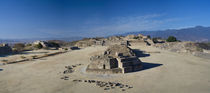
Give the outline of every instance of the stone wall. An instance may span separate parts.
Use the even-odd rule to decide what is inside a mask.
[[[90,65],[88,65],[88,68],[93,69],[110,69],[117,68],[118,67],[117,60],[114,58],[109,56],[103,55],[99,55],[101,56],[94,56],[89,59],[93,62],[90,63]]]
[[[141,62],[137,57],[133,56],[132,57],[124,58],[120,58],[120,57],[116,59],[118,60],[119,68],[123,68],[122,69],[123,72],[121,73],[125,73],[138,71],[142,69],[142,65]]]

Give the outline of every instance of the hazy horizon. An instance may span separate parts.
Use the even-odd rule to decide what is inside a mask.
[[[210,18],[209,20],[210,12],[208,12],[210,6],[208,5],[210,1],[205,0],[201,1],[197,0],[178,0],[174,1],[170,0],[131,0],[133,1],[125,0],[17,0],[0,0],[0,39],[9,39],[42,38],[55,38],[78,37],[99,37],[130,32],[137,31],[149,31],[171,29],[178,29],[182,28],[198,26],[199,25],[207,27],[210,26]]]

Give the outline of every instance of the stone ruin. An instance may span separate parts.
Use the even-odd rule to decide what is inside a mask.
[[[132,49],[125,45],[113,45],[109,47],[108,48],[107,50],[102,53],[104,54],[92,56],[90,59],[91,63],[87,66],[86,71],[88,72],[92,72],[106,74],[122,73],[126,73],[131,72],[138,71],[142,69],[142,63],[135,54],[132,50]]]
[[[80,48],[89,47],[90,46],[97,45],[104,46],[105,41],[100,39],[100,40],[92,38],[89,39],[81,40],[76,43],[75,46],[79,47]]]
[[[7,44],[0,44],[0,55],[3,55],[12,53],[12,48]]]
[[[117,45],[115,44],[120,45],[130,45],[132,43],[144,43],[144,44],[149,46],[154,44],[154,43],[149,36],[145,36],[140,34],[139,35],[135,35],[119,36],[113,36],[106,38],[88,38],[75,42],[77,43],[73,46],[76,46],[80,48],[83,48],[91,46],[104,46]]]

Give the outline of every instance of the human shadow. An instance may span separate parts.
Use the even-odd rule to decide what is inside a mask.
[[[146,53],[145,52],[138,49],[133,49],[133,51],[136,55],[138,57],[147,57],[151,55]]]

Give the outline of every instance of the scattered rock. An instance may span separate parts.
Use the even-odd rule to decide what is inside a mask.
[[[73,69],[78,66],[81,66],[83,64],[75,64],[77,65],[65,66],[66,70],[62,73],[65,74],[72,73],[76,70]]]
[[[128,87],[129,89],[134,87],[131,86]]]
[[[120,86],[122,84],[118,83],[114,86]]]
[[[104,88],[104,90],[110,90],[110,88]]]
[[[61,79],[68,80],[69,80],[69,77],[67,76],[63,76],[65,77],[61,77]]]
[[[97,84],[95,85],[101,88],[104,88],[104,90],[108,90],[118,88],[122,89],[122,91],[123,91],[127,90],[123,88],[128,87],[128,89],[133,88],[132,86],[131,88],[131,86],[120,83],[112,82],[96,81],[97,80],[84,80],[76,79],[72,81],[75,82],[81,82],[93,84]]]
[[[78,82],[78,80],[76,79],[74,80],[72,81],[74,82]]]

